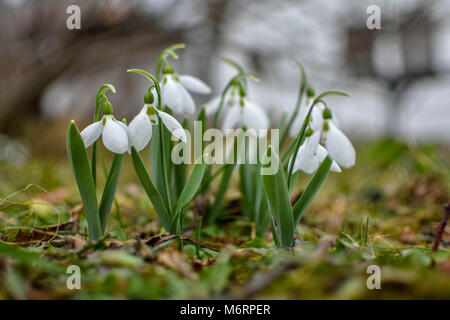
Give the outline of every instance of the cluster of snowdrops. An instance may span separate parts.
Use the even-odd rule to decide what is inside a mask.
[[[171,162],[171,153],[176,144],[186,144],[192,120],[197,111],[194,101],[189,92],[207,95],[211,93],[210,87],[202,81],[192,76],[177,74],[169,60],[178,58],[176,51],[185,45],[175,45],[163,51],[157,60],[155,74],[139,69],[127,70],[143,76],[150,81],[148,89],[143,95],[144,104],[140,112],[129,122],[117,120],[114,116],[113,107],[106,95],[108,91],[116,92],[111,84],[103,85],[97,93],[94,112],[94,122],[80,133],[74,121],[69,125],[67,136],[67,150],[84,207],[90,240],[97,240],[104,235],[119,179],[123,158],[126,154],[130,154],[137,175],[157,214],[161,228],[168,232],[181,235],[187,224],[197,223],[197,231],[204,225],[218,223],[223,212],[223,201],[232,175],[235,170],[239,170],[242,213],[244,217],[254,224],[257,237],[264,238],[271,229],[275,245],[279,247],[292,247],[296,227],[330,171],[340,172],[342,168],[349,168],[355,163],[355,151],[350,141],[340,129],[336,117],[323,99],[329,95],[348,95],[341,91],[327,91],[316,95],[308,81],[303,67],[296,61],[301,77],[297,102],[287,122],[282,119],[277,125],[282,135],[271,135],[271,144],[280,146],[274,149],[270,144],[263,150],[257,150],[255,162],[245,160],[250,158],[244,139],[244,150],[237,147],[238,135],[232,139],[233,160],[220,165],[214,165],[205,160],[211,155],[202,144],[201,154],[192,165]],[[206,132],[209,123],[225,132],[231,129],[238,129],[243,136],[251,130],[259,130],[256,139],[270,139],[266,134],[271,125],[265,110],[249,99],[247,82],[258,80],[255,76],[247,72],[238,64],[228,59],[222,59],[236,69],[236,75],[232,77],[221,93],[201,108],[195,119],[201,126],[201,131]],[[97,183],[97,141],[101,138],[105,147],[115,154],[108,170],[105,168],[106,181],[99,203],[96,195]],[[211,191],[213,180],[220,180],[214,186],[215,190],[213,199],[208,201],[204,215],[194,219],[188,213],[196,196]],[[297,201],[292,204],[290,194],[298,180],[300,171],[313,175]],[[267,162],[262,159],[269,156],[276,164],[277,170],[270,174],[261,174]],[[138,152],[150,147],[150,174]],[[91,152],[90,161],[86,149],[90,146]],[[244,161],[236,161],[244,153]],[[175,117],[184,119],[181,124]]]

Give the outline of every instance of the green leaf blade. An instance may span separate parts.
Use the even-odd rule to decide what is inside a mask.
[[[89,234],[91,240],[95,240],[99,238],[103,235],[100,218],[95,186],[84,143],[76,125],[72,120],[69,126],[67,133],[66,144],[68,155],[71,165],[78,187],[85,211],[88,224]]]
[[[286,178],[277,154],[269,147],[267,152],[273,152],[272,160],[277,162],[278,168],[277,172],[272,175],[262,175],[263,185],[269,207],[269,211],[276,223],[275,229],[278,233],[280,244],[284,247],[292,247],[294,234],[294,224],[293,213],[288,190]]]
[[[108,217],[114,200],[114,196],[116,191],[120,175],[121,168],[123,160],[123,154],[115,154],[106,182],[102,196],[99,209],[101,223],[103,232],[105,231],[106,226]]]
[[[168,212],[160,193],[157,189],[153,184],[143,163],[141,158],[138,153],[134,147],[132,147],[132,161],[137,175],[146,193],[150,199],[158,215],[159,220],[166,230],[169,230],[171,225],[172,219]]]
[[[313,176],[299,199],[294,206],[293,211],[295,226],[299,223],[305,211],[309,205],[312,201],[318,191],[325,181],[326,177],[327,177],[332,164],[332,161],[328,156],[322,163]]]

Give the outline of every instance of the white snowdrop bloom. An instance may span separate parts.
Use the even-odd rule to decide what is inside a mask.
[[[138,152],[139,151],[143,150],[149,142],[152,136],[152,126],[158,124],[157,112],[165,127],[175,136],[179,139],[184,142],[187,140],[185,131],[179,122],[173,117],[167,113],[160,111],[152,106],[147,104],[145,104],[139,114],[130,122],[128,132],[130,144],[129,147],[134,146]]]
[[[327,157],[328,153],[328,152],[323,146],[319,144],[318,147],[317,152],[316,154],[319,160],[319,163],[322,163],[325,158]],[[342,171],[338,164],[333,159],[332,164],[330,170],[336,172],[340,173]]]
[[[269,129],[269,121],[268,117],[263,109],[257,105],[252,103],[247,99],[243,98],[240,105],[231,107],[227,112],[221,129],[225,132],[226,129],[241,128],[245,127],[248,129],[253,129],[257,131],[257,134],[259,129]]]
[[[325,107],[322,103],[320,103],[313,107],[309,121],[309,126],[315,131],[321,131],[323,126],[323,111]],[[310,107],[310,105],[304,105],[300,110],[290,129],[290,134],[292,137],[296,137],[302,127]]]
[[[315,132],[310,136],[305,138],[304,142],[298,150],[296,158],[294,164],[293,168],[293,172],[302,171],[308,174],[311,174],[316,171],[320,163],[317,156],[317,152],[319,144],[320,136],[320,132]]]
[[[98,140],[101,134],[104,145],[106,148],[115,153],[120,154],[125,153],[128,149],[128,145],[129,143],[128,139],[127,126],[122,122],[116,120],[112,114],[102,116],[104,117],[101,120],[93,123],[87,127],[81,132],[81,136],[83,139],[86,148],[90,147],[94,142]]]
[[[195,113],[195,104],[191,96],[188,92],[187,89],[193,92],[203,94],[209,94],[211,90],[204,82],[194,77],[186,75],[178,76],[172,73],[164,74],[161,87],[162,103],[170,108],[175,112],[183,115]]]
[[[320,138],[321,133],[320,132],[314,132],[311,136],[307,137],[302,145],[299,149],[297,155],[293,168],[293,172],[302,171],[308,174],[311,174],[315,172],[326,157],[328,155],[328,151],[324,147],[319,144]],[[337,172],[341,172],[341,170],[337,163],[334,160],[332,163],[331,170]]]
[[[345,168],[349,168],[355,164],[356,153],[354,148],[351,142],[341,130],[329,119],[324,122],[324,128],[323,133],[325,148],[328,150],[330,158],[334,160],[341,166]]]
[[[223,103],[222,110],[226,112],[228,107],[229,108],[233,107],[238,104],[239,101],[237,96],[237,92],[236,88],[232,88],[226,92]],[[205,107],[205,111],[207,116],[211,116],[215,114],[218,110],[220,105],[221,97],[223,96],[219,95],[218,95],[204,105]]]

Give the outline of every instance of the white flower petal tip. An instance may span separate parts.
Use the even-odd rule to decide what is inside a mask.
[[[108,117],[104,126],[102,136],[105,147],[111,151],[117,154],[123,154],[129,150],[129,144],[128,135],[126,131],[119,122],[112,117]]]
[[[152,124],[149,117],[145,112],[141,112],[132,120],[128,127],[128,131],[129,141],[130,145],[134,146],[138,152],[142,150],[146,147],[150,140],[152,135]]]
[[[173,117],[167,113],[164,112],[159,110],[155,109],[157,112],[162,121],[165,126],[172,134],[173,135],[182,141],[186,143],[187,141],[186,133],[180,123]]]
[[[208,116],[214,115],[218,110],[220,103],[221,96],[217,96],[215,97],[204,105],[206,114]]]
[[[191,114],[195,113],[195,105],[193,99],[187,91],[180,82],[174,79],[173,75],[165,75],[161,89],[162,93],[162,102],[170,108],[175,112],[179,114]]]
[[[328,152],[322,145],[318,145],[317,152],[318,153],[316,153],[320,163],[322,163],[325,158],[327,157],[328,153]],[[330,170],[334,172],[341,173],[342,171],[338,164],[337,165],[336,161],[332,161],[332,164]]]
[[[327,133],[326,131],[325,146],[329,153],[331,158],[344,168],[350,168],[355,164],[356,154],[355,150],[352,144],[348,138],[330,121],[328,122],[329,128]]]
[[[188,90],[195,93],[202,94],[206,95],[211,93],[211,88],[205,83],[199,79],[195,77],[188,75],[181,75],[180,74],[179,79],[182,85]]]
[[[86,148],[90,147],[95,141],[97,141],[102,133],[103,128],[102,121],[98,121],[91,124],[87,127],[81,132],[81,136],[82,138]]]

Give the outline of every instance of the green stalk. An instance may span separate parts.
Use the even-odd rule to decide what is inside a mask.
[[[299,93],[297,98],[297,102],[293,113],[282,135],[281,141],[280,144],[280,149],[282,148],[284,144],[291,127],[297,116],[299,112],[304,93],[306,89],[307,80],[306,77],[305,71],[303,67],[298,61],[294,60],[294,63],[299,67],[301,74],[302,77],[300,85]]]

